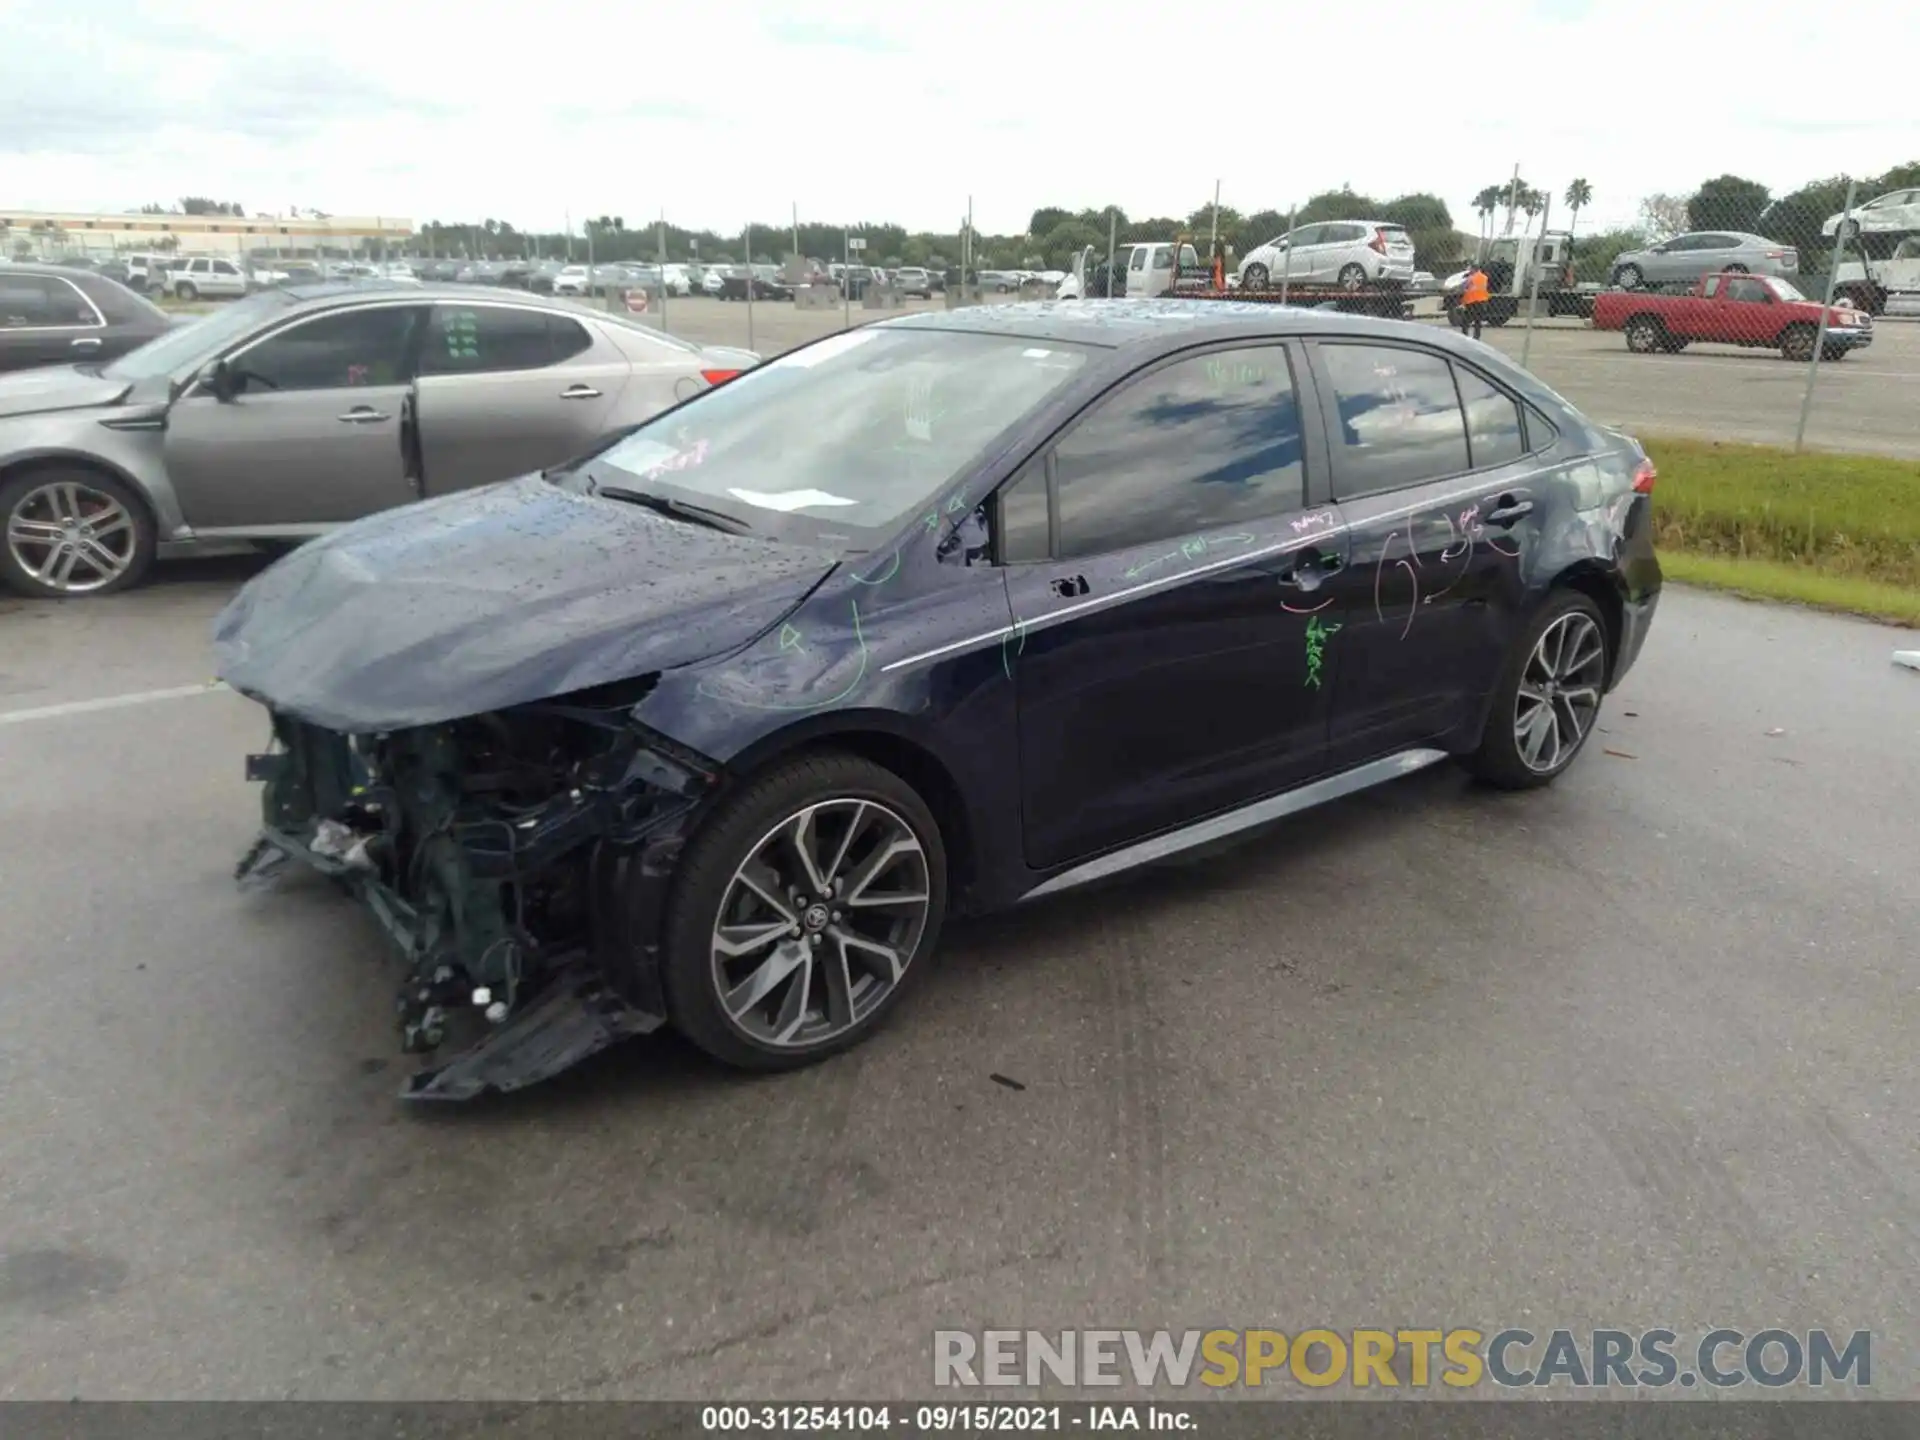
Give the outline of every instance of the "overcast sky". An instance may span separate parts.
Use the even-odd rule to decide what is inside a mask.
[[[895,220],[915,229],[953,229],[971,201],[984,231],[1019,232],[1036,205],[1121,205],[1133,214],[1187,213],[1213,195],[1238,209],[1280,208],[1342,183],[1378,196],[1430,189],[1471,229],[1471,195],[1513,170],[1558,195],[1578,175],[1595,191],[1581,229],[1631,220],[1644,193],[1682,190],[1727,169],[1783,189],[1839,171],[1870,174],[1920,157],[1920,114],[1901,70],[1920,52],[1920,8],[1888,1],[1748,7],[1734,14],[1700,0],[1514,0],[1509,4],[1146,4],[1142,0],[960,7],[836,0],[830,5],[572,3],[493,7],[342,0],[263,6],[201,0],[0,0],[0,207],[117,211],[197,193],[271,212],[294,206],[425,221],[501,218],[530,229],[604,212],[731,232],[748,220]]]

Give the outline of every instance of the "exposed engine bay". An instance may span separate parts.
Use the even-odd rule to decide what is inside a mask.
[[[248,758],[248,778],[264,782],[262,835],[237,872],[243,883],[262,881],[298,859],[365,902],[400,952],[405,968],[395,1004],[403,1051],[427,1058],[402,1093],[409,1099],[459,1099],[531,1085],[622,1039],[663,1025],[656,938],[668,879],[693,815],[720,779],[711,766],[632,721],[632,711],[651,686],[642,680],[424,727],[349,737],[274,712],[272,750]]]

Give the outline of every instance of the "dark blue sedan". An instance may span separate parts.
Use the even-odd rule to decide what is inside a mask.
[[[897,319],[825,339],[726,382],[557,471],[387,512],[308,544],[253,580],[217,623],[221,676],[269,709],[275,742],[248,765],[264,786],[264,829],[241,874],[256,880],[296,859],[365,899],[405,962],[397,1007],[404,1048],[428,1057],[406,1093],[447,1099],[527,1085],[623,1037],[670,1024],[726,1063],[768,1070],[816,1061],[869,1035],[931,963],[943,922],[1103,879],[1455,757],[1494,786],[1543,786],[1572,764],[1645,637],[1662,581],[1651,540],[1652,466],[1635,440],[1593,424],[1493,350],[1439,328],[1234,303],[1126,302],[981,308]]]

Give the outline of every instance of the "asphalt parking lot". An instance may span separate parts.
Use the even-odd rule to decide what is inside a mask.
[[[544,1088],[495,1104],[422,1114],[400,1107],[388,972],[371,922],[324,885],[242,897],[229,880],[256,816],[240,759],[262,739],[261,716],[230,693],[177,693],[207,679],[206,623],[256,559],[169,566],[146,591],[67,607],[0,600],[0,994],[0,1397],[869,1397],[925,1395],[936,1326],[1455,1325],[1871,1328],[1878,1394],[1920,1396],[1920,1154],[1911,1120],[1920,1091],[1920,872],[1912,865],[1919,676],[1888,665],[1900,634],[1860,623],[1670,590],[1646,650],[1585,755],[1551,792],[1499,798],[1442,769],[1307,817],[1237,851],[953,932],[936,975],[874,1043],[811,1072],[756,1082],[721,1073],[669,1038],[638,1042]]]
[[[1680,355],[1631,355],[1619,334],[1593,331],[1580,321],[1554,321],[1537,324],[1528,355],[1529,368],[1596,419],[1632,430],[1764,444],[1792,444],[1807,376],[1807,366],[1786,362],[1777,352],[1700,346]],[[1920,392],[1920,324],[1896,319],[1880,321],[1872,347],[1837,364],[1822,364],[1806,441],[1817,448],[1920,457],[1920,427],[1914,423],[1914,395]],[[837,330],[898,312],[851,310],[803,311],[784,301],[755,304],[750,338],[746,304],[699,298],[669,299],[664,314],[665,328],[699,342],[751,346],[769,355]],[[1518,325],[1486,332],[1489,342],[1518,359],[1526,342]],[[942,303],[908,302],[909,310],[944,309]]]

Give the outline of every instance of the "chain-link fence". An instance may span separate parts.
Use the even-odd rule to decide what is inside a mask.
[[[1383,198],[1339,190],[1257,208],[1236,205],[1233,181],[1196,183],[1219,197],[1183,216],[1039,207],[1017,235],[972,225],[972,200],[957,196],[951,229],[919,232],[895,223],[809,221],[800,211],[728,232],[583,210],[557,230],[521,229],[503,221],[402,223],[378,218],[211,216],[219,235],[189,233],[189,221],[150,216],[7,220],[0,252],[18,259],[76,260],[123,272],[142,260],[144,284],[165,290],[168,264],[206,252],[233,255],[261,284],[380,274],[565,294],[627,313],[691,339],[773,352],[901,310],[1057,296],[1084,301],[1176,294],[1392,315],[1421,325],[1476,324],[1482,340],[1511,354],[1599,420],[1638,431],[1920,456],[1920,433],[1904,400],[1920,339],[1920,259],[1920,164],[1858,179],[1821,179],[1779,195],[1758,182],[1724,174],[1683,195],[1605,196],[1583,179],[1509,175],[1461,203],[1423,192]],[[115,227],[174,225],[167,236]]]

